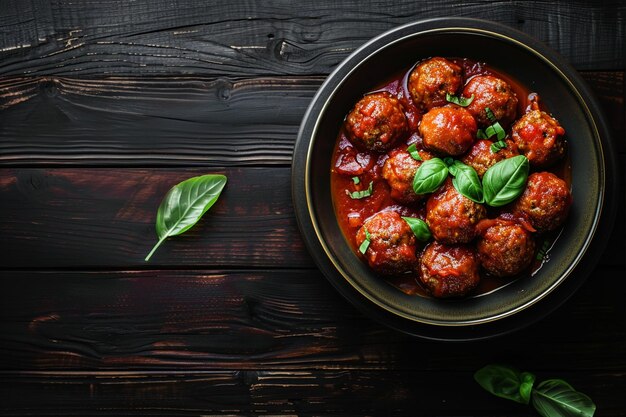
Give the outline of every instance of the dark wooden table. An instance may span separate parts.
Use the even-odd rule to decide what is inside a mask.
[[[626,152],[624,90],[626,4],[620,1],[450,1],[309,2],[297,5],[275,1],[206,3],[194,0],[73,2],[37,0],[3,0],[0,4],[0,408],[5,415],[202,415],[213,414],[511,416],[534,416],[529,408],[490,396],[475,384],[471,375],[486,363],[507,362],[544,378],[562,377],[595,400],[599,416],[626,416],[626,297],[624,231],[624,185],[620,189],[620,218],[614,228],[606,253],[583,287],[554,314],[520,331],[494,340],[466,343],[444,343],[417,339],[392,331],[362,315],[338,294],[315,267],[302,242],[293,213],[290,190],[290,159],[300,120],[315,91],[333,68],[364,41],[400,24],[424,18],[449,15],[480,17],[502,22],[538,38],[560,52],[581,73],[598,96],[612,128],[622,178]],[[142,261],[156,240],[154,221],[159,202],[169,187],[188,177],[206,173],[224,173],[230,178],[226,189],[207,217],[183,236],[165,242],[149,264]]]

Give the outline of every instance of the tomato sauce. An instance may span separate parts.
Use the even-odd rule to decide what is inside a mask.
[[[382,167],[390,152],[382,153],[357,149],[348,138],[343,126],[337,136],[331,166],[331,189],[334,207],[338,223],[345,237],[356,255],[362,258],[358,249],[355,236],[357,232],[367,218],[384,209],[390,209],[398,212],[403,216],[425,219],[425,200],[412,206],[400,204],[390,197],[390,187],[382,176]],[[418,128],[422,115],[413,102],[407,89],[407,80],[414,67],[391,76],[367,93],[386,92],[397,98],[403,106],[410,133],[405,140],[400,140],[395,149],[405,149],[413,143],[421,145],[421,138],[418,133]],[[518,97],[517,114],[518,119],[534,104],[547,113],[537,94],[511,77],[490,67],[483,63],[463,58],[446,58],[463,68],[466,81],[477,75],[491,75],[506,80]],[[380,277],[407,294],[431,297],[418,281],[416,272],[392,276]],[[543,235],[537,242],[536,259],[531,266],[522,276],[534,275],[548,258],[547,253],[561,231],[557,230]],[[481,272],[481,283],[469,296],[478,296],[486,294],[506,285],[519,277],[498,278]],[[569,186],[571,182],[571,168],[568,156],[548,170],[566,181]],[[368,190],[371,184],[372,194],[363,198],[352,198],[350,193]],[[499,210],[487,206],[489,220],[499,215]],[[421,244],[417,250],[421,251],[426,244]],[[510,128],[506,130],[508,138],[510,132]]]

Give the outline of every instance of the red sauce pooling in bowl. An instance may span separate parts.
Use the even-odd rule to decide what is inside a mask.
[[[425,110],[418,109],[410,95],[407,85],[408,79],[414,67],[393,75],[365,94],[384,92],[398,100],[402,107],[408,126],[408,133],[388,151],[383,153],[369,150],[353,145],[343,125],[336,139],[331,169],[331,191],[338,224],[357,257],[364,258],[359,251],[356,235],[366,219],[383,210],[394,210],[402,216],[426,219],[426,198],[416,203],[403,204],[392,198],[390,185],[382,176],[383,165],[391,153],[397,150],[404,151],[410,144],[416,144],[418,149],[423,149],[419,128]],[[538,95],[511,77],[490,67],[486,64],[463,58],[447,58],[463,69],[463,86],[475,76],[490,75],[506,81],[518,98],[516,120],[533,107],[549,113],[539,99]],[[532,265],[519,274],[511,277],[496,277],[481,270],[480,284],[468,295],[475,296],[491,292],[521,277],[535,274],[547,258],[546,253],[560,233],[560,229],[540,234],[536,240],[536,248]],[[419,272],[380,276],[405,293],[429,296],[429,291],[418,281]],[[536,169],[532,167],[530,172],[539,171],[549,171],[566,181],[568,188],[571,182],[571,169],[568,156],[547,168]],[[499,216],[505,216],[500,208],[487,207],[487,219],[493,219]],[[367,192],[371,185],[371,196],[353,199],[352,192]],[[511,135],[511,126],[505,126],[508,140]],[[421,243],[419,250],[418,257],[425,246]]]

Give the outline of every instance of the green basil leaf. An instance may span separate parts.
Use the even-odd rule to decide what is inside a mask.
[[[423,242],[428,241],[432,236],[428,226],[426,222],[418,218],[402,217],[402,218],[410,227],[417,239]]]
[[[521,382],[519,390],[521,397],[527,405],[530,401],[532,391],[534,383],[536,379],[535,375],[529,372],[521,372]]]
[[[515,401],[523,404],[527,403],[522,396],[520,392],[520,388],[522,384],[522,373],[512,367],[494,364],[483,367],[474,374],[474,378],[479,385],[492,394],[499,397]]]
[[[421,156],[420,156],[416,146],[415,143],[413,143],[407,148],[407,152],[409,152],[410,156],[414,159],[418,161],[422,161],[422,160]]]
[[[355,176],[351,178],[353,179],[352,180],[355,185],[357,185],[361,182],[360,181],[359,177]]]
[[[483,188],[477,173],[473,168],[459,161],[455,161],[452,165],[448,167],[451,174],[454,176],[452,180],[453,185],[458,192],[469,199],[480,204],[484,202],[483,192]]]
[[[349,192],[347,189],[346,192],[352,199],[360,199],[371,196],[373,191],[373,182],[371,181],[367,189],[359,191]]]
[[[158,247],[170,236],[180,235],[192,227],[217,200],[227,181],[226,176],[217,174],[209,174],[188,179],[176,185],[170,189],[162,201],[157,211],[156,230],[159,240],[144,260],[149,260]]]
[[[586,395],[577,391],[570,385],[566,382],[558,379],[552,379],[541,382],[532,392],[532,404],[540,415],[544,417],[592,417],[596,411],[596,406],[590,398]]]
[[[488,169],[483,176],[482,180],[484,199],[487,204],[494,207],[499,207],[508,204],[517,198],[523,191],[528,177],[529,167],[528,159],[524,155],[519,155],[498,162]]]
[[[417,170],[413,182],[413,188],[416,194],[424,194],[434,192],[445,180],[448,174],[448,166],[439,158],[433,158],[423,162]]]
[[[369,233],[367,229],[365,229],[365,233],[366,237],[359,247],[359,250],[364,256],[370,244],[371,235]]]
[[[446,93],[446,99],[448,102],[456,104],[462,107],[465,107],[469,106],[474,99],[474,95],[472,93],[471,97],[467,98],[462,96],[455,96],[448,93]]]

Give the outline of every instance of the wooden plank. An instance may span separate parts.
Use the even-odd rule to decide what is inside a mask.
[[[71,78],[16,78],[0,80],[0,161],[5,166],[75,165],[80,166],[198,166],[289,165],[299,125],[309,103],[324,77],[266,77],[247,79],[213,78],[110,78],[94,80],[83,80]],[[624,71],[616,72],[586,72],[582,74],[596,93],[607,115],[617,149],[626,153],[624,94]]]
[[[312,267],[313,263],[301,239],[292,207],[290,168],[275,168],[179,169],[13,169],[0,170],[0,240],[3,249],[0,253],[0,264],[4,268],[98,268],[141,268],[158,266],[267,267]],[[225,173],[229,181],[218,202],[198,224],[181,236],[171,238],[160,247],[149,263],[144,262],[145,257],[157,240],[154,225],[158,206],[169,188],[187,178],[206,173]],[[605,265],[624,266],[624,216],[619,216],[600,263]],[[620,204],[624,206],[624,192]]]
[[[626,317],[623,313],[623,297],[626,290],[626,280],[616,279],[618,268],[596,270],[579,291],[558,310],[532,326],[496,339],[469,343],[443,343],[412,338],[386,328],[363,316],[337,293],[317,270],[229,270],[111,271],[3,272],[0,284],[0,370],[19,372],[162,372],[222,370],[382,370],[423,371],[451,370],[471,372],[490,362],[511,362],[521,368],[539,371],[626,372]]]
[[[243,370],[239,371],[212,371],[187,375],[158,374],[138,375],[97,373],[88,375],[58,375],[47,373],[36,375],[4,375],[0,387],[6,398],[3,402],[3,412],[15,416],[27,415],[50,416],[155,415],[179,416],[196,415],[321,415],[328,416],[399,415],[460,416],[475,415],[486,417],[520,416],[527,417],[533,413],[530,407],[492,396],[478,386],[472,378],[472,373],[453,370],[424,372],[399,371],[281,370],[256,371]],[[540,374],[539,379],[561,377],[591,397],[598,407],[598,416],[623,416],[624,405],[623,392],[626,375],[619,371],[604,373],[570,371]]]
[[[231,168],[227,169],[189,169],[185,170],[145,169],[122,170],[108,169],[6,169],[0,171],[0,219],[0,233],[3,249],[0,253],[0,263],[3,268],[44,267],[116,267],[121,265],[139,267],[161,265],[265,267],[289,267],[312,266],[312,262],[300,239],[291,203],[289,168]],[[225,173],[229,181],[219,200],[197,225],[183,235],[170,239],[162,245],[147,265],[143,260],[157,240],[154,226],[158,206],[169,188],[185,179],[208,173]]]
[[[219,166],[242,165],[288,165],[301,119],[312,97],[323,80],[319,77],[302,78],[208,79],[196,78],[79,80],[75,79],[17,79],[0,82],[0,118],[0,163],[13,165],[52,164],[146,166],[215,165]]]
[[[67,75],[196,74],[230,76],[248,76],[252,74],[327,74],[350,53],[369,39],[399,25],[425,18],[462,15],[501,22],[532,35],[557,50],[578,69],[624,69],[624,21],[626,6],[618,0],[600,2],[536,1],[480,1],[464,4],[461,13],[456,0],[396,2],[391,0],[359,2],[355,1],[335,2],[325,0],[293,7],[282,2],[230,2],[207,5],[196,0],[166,1],[131,3],[119,0],[103,3],[79,3],[8,0],[1,3],[0,21],[7,30],[0,38],[0,75]]]

